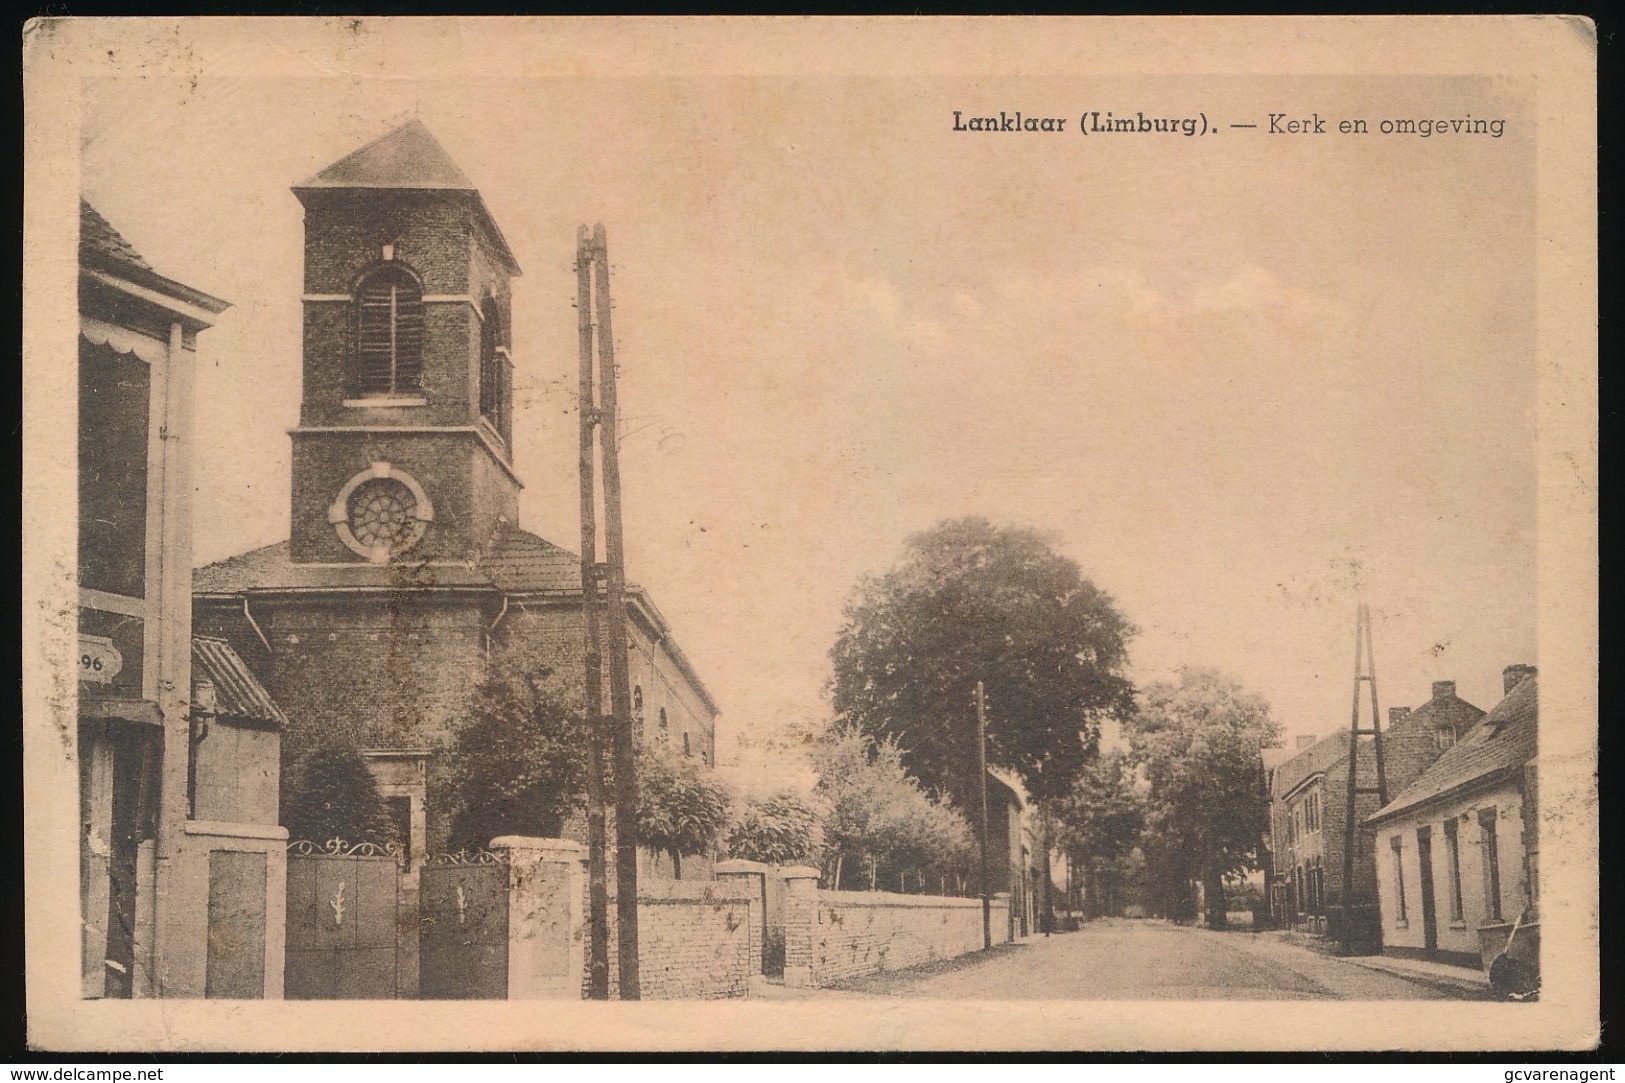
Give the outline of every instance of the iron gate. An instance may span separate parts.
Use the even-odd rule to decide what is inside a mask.
[[[283,995],[289,999],[394,999],[398,994],[398,940],[401,872],[395,847],[363,843],[351,846],[335,838],[322,847],[303,841],[290,844],[287,865],[287,931]]]
[[[428,858],[419,871],[420,906],[419,961],[420,998],[428,999],[506,999],[508,984],[508,902],[509,866],[506,859],[486,850],[474,854],[458,853]]]

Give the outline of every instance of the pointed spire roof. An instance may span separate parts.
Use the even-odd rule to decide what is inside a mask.
[[[323,190],[430,190],[465,193],[471,197],[500,253],[514,275],[519,273],[518,265],[477,189],[421,121],[414,118],[335,162],[292,190],[304,202],[307,193]]]
[[[335,162],[294,189],[333,188],[442,189],[474,192],[475,187],[420,120],[413,119]]]

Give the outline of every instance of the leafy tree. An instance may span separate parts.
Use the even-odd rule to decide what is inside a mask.
[[[1100,718],[1123,714],[1132,707],[1132,687],[1122,673],[1126,660],[1125,641],[1134,633],[1108,596],[1082,577],[1077,563],[1054,552],[1048,537],[1030,529],[997,527],[982,517],[945,522],[908,540],[905,560],[884,576],[862,580],[847,607],[843,627],[832,650],[833,674],[829,689],[837,719],[902,749],[904,766],[928,788],[952,795],[963,808],[973,808],[978,785],[973,697],[976,680],[984,681],[987,701],[989,763],[1018,772],[1031,795],[1041,800],[1064,793],[1096,750]]]
[[[1158,682],[1144,690],[1141,706],[1128,723],[1132,760],[1142,769],[1149,784],[1147,861],[1163,912],[1182,917],[1193,908],[1179,897],[1196,878],[1202,881],[1209,925],[1225,924],[1224,876],[1253,866],[1268,812],[1260,790],[1261,750],[1279,741],[1280,729],[1263,698],[1243,690],[1235,681],[1212,670],[1189,668],[1180,671],[1178,683]]]
[[[450,840],[452,847],[477,848],[502,835],[558,837],[569,814],[580,807],[585,779],[585,724],[577,690],[549,670],[514,648],[497,660],[473,698],[472,717],[459,731],[446,757],[443,781],[448,807],[452,810]]]
[[[791,792],[783,792],[772,796],[752,800],[744,804],[728,831],[727,848],[731,856],[774,864],[792,864],[815,859],[820,843],[820,827],[818,814],[806,800]]]
[[[393,837],[394,828],[374,776],[357,746],[341,736],[329,733],[320,737],[295,760],[283,784],[282,819],[292,838],[321,843],[340,838],[348,843],[385,842]]]
[[[1133,769],[1121,752],[1105,755],[1084,769],[1075,781],[1069,793],[1054,802],[1058,823],[1058,841],[1069,856],[1071,867],[1083,876],[1089,893],[1091,913],[1103,913],[1102,901],[1107,898],[1122,899],[1126,884],[1128,863],[1141,838],[1144,825],[1144,805],[1135,789]]]
[[[730,795],[726,787],[694,757],[675,754],[661,746],[646,746],[638,749],[638,827],[640,844],[671,854],[675,877],[681,880],[681,857],[706,853],[714,849],[729,820]]]
[[[968,864],[973,846],[970,829],[963,816],[955,809],[930,797],[904,768],[901,750],[894,739],[876,740],[852,727],[838,726],[831,729],[815,748],[814,759],[819,778],[815,792],[827,809],[824,819],[825,863],[830,869],[830,882],[838,888],[846,881],[846,871],[866,872],[869,889],[876,888],[884,875],[888,884],[895,875],[901,888],[911,870],[921,883],[928,870],[959,872]]]

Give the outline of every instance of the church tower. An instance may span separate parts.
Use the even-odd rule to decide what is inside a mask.
[[[302,403],[293,441],[290,538],[210,564],[193,575],[194,626],[227,641],[270,690],[288,718],[282,741],[284,780],[293,777],[302,754],[333,738],[354,746],[366,759],[395,820],[394,834],[414,866],[449,842],[455,811],[438,787],[485,678],[503,666],[536,665],[580,683],[584,657],[580,557],[518,526],[519,479],[514,470],[510,284],[519,267],[478,191],[421,122],[414,119],[292,188],[304,208]],[[646,712],[653,738],[714,765],[716,706],[647,593],[630,583],[629,657],[635,704]],[[284,784],[282,823],[297,821]],[[554,468],[573,486],[573,461]]]
[[[479,193],[420,121],[414,120],[354,152],[292,189],[305,208],[303,311],[303,398],[299,425],[294,430],[290,556],[294,562],[314,564],[473,561],[502,525],[516,522],[520,482],[512,466],[513,379],[510,355],[510,281],[520,269]]]

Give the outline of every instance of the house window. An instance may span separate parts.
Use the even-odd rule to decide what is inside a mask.
[[[1497,829],[1497,810],[1493,807],[1479,811],[1479,820],[1483,858],[1486,917],[1487,921],[1499,921],[1503,919],[1501,899]]]
[[[669,738],[668,729],[668,720],[666,708],[660,708],[658,715],[658,719],[659,739],[661,744],[666,744]]]
[[[424,329],[422,289],[414,275],[400,264],[391,262],[366,275],[356,291],[356,340],[352,378],[353,390],[360,395],[387,395],[420,391]]]
[[[1463,919],[1463,901],[1462,897],[1458,827],[1458,820],[1453,816],[1443,823],[1448,869],[1448,877],[1450,916],[1452,920],[1459,921]]]
[[[510,367],[505,354],[504,311],[500,303],[493,295],[487,294],[481,307],[481,345],[479,387],[479,413],[506,439],[508,433],[507,414],[509,397]]]
[[[1441,750],[1447,750],[1455,744],[1456,736],[1454,730],[1448,727],[1436,729],[1435,734],[1437,748]]]
[[[1394,873],[1396,908],[1396,922],[1403,923],[1408,920],[1404,878],[1403,857],[1403,838],[1396,836],[1391,839]]]
[[[686,757],[692,755],[690,739],[689,733],[685,731],[682,735],[683,753]]]

